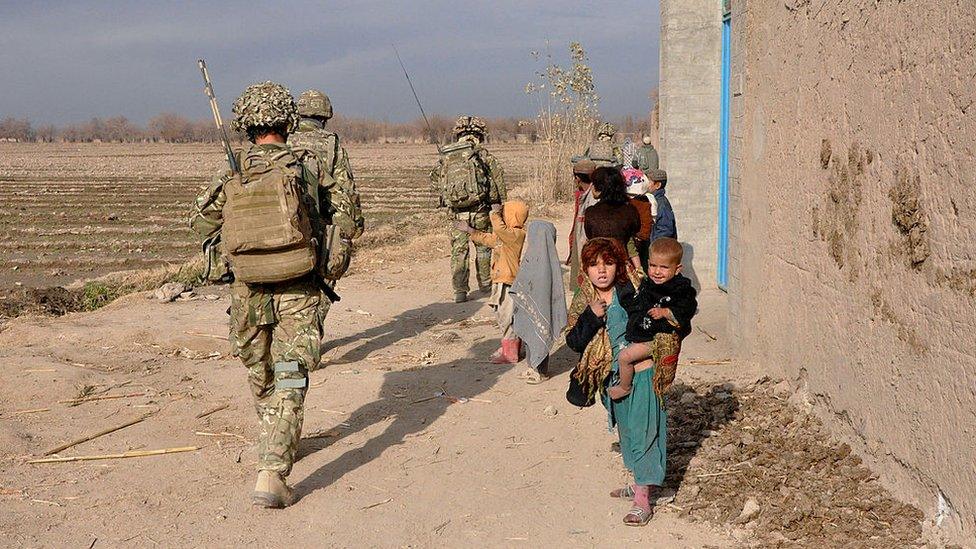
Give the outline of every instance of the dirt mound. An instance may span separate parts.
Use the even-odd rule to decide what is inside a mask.
[[[70,312],[80,310],[83,292],[68,290],[62,287],[54,287],[52,288],[19,288],[0,292],[0,321],[25,314],[38,314],[60,316]]]
[[[669,460],[673,468],[667,483],[677,491],[673,506],[680,515],[717,524],[739,524],[749,531],[756,546],[823,547],[905,547],[920,544],[922,511],[893,499],[846,444],[833,444],[817,419],[793,406],[785,398],[785,390],[766,378],[746,387],[720,386],[677,386],[669,393]]]

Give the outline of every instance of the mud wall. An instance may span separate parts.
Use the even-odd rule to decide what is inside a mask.
[[[740,353],[787,377],[837,432],[857,443],[897,494],[913,502],[960,540],[976,537],[976,165],[976,1],[908,2],[876,0],[733,1],[733,58],[732,215],[730,315]]]

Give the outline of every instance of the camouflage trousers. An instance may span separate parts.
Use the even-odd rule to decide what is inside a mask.
[[[451,226],[451,257],[452,281],[455,292],[467,292],[469,288],[469,246],[470,239],[468,234]],[[491,288],[491,248],[475,244],[475,265],[479,288]],[[488,211],[480,211],[478,212],[462,212],[452,213],[452,219],[466,222],[476,230],[484,232],[491,232],[491,225]]]
[[[319,290],[307,281],[287,284],[250,287],[238,282],[232,286],[230,337],[233,352],[248,370],[248,379],[260,425],[258,470],[270,470],[286,476],[290,473],[298,449],[304,414],[304,401],[308,385],[308,372],[319,367],[322,330]]]

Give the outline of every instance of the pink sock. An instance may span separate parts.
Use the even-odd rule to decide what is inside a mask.
[[[646,485],[637,485],[633,485],[634,491],[634,498],[633,503],[637,506],[646,509],[650,508],[649,497],[650,487]]]

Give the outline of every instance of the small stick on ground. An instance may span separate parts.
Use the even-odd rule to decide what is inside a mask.
[[[87,402],[116,399],[129,398],[142,396],[146,396],[145,391],[140,393],[133,393],[118,395],[106,395],[62,400],[56,401],[61,404],[78,405]]]
[[[14,412],[10,415],[19,415],[44,412],[50,411],[50,408],[38,408],[36,409],[29,409],[17,411]]]
[[[62,445],[46,451],[43,455],[50,455],[58,453],[68,448],[94,439],[111,433],[141,422],[151,416],[153,414],[147,414],[136,419],[127,422],[121,425],[109,428]]]
[[[714,360],[692,359],[687,362],[681,365],[694,365],[698,366],[715,365],[727,365],[732,363],[731,359]]]
[[[227,408],[231,405],[228,403],[226,403],[216,407],[200,413],[196,415],[196,419],[199,419],[205,417],[222,410]]]
[[[235,433],[225,432],[219,432],[215,433],[213,432],[197,431],[193,434],[200,436],[217,437],[233,437],[245,442],[248,440],[243,436]]]
[[[716,341],[718,339],[717,338],[703,329],[699,326],[696,326],[697,330],[707,337],[708,339],[712,341]]]
[[[215,339],[228,340],[228,336],[225,336],[205,333],[192,331],[184,331],[184,334],[194,336],[207,337]]]
[[[383,501],[366,506],[361,508],[360,510],[363,511],[383,505],[389,503],[393,501],[392,497]]]
[[[721,476],[738,473],[742,470],[732,470],[713,473],[709,473],[701,474],[696,475],[697,478],[704,478]]]
[[[129,458],[138,457],[143,457],[168,454],[195,451],[203,448],[198,446],[190,446],[188,447],[179,447],[142,451],[132,451],[114,454],[107,454],[50,458],[36,459],[25,462],[31,464],[63,463],[68,462]]]

